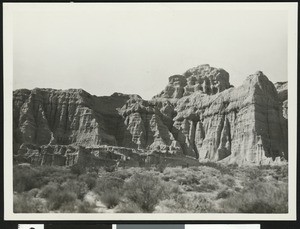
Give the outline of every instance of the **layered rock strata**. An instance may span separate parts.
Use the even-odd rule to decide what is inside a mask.
[[[180,143],[185,145],[188,150],[199,156],[199,159],[207,159],[217,161],[225,159],[230,162],[243,163],[263,163],[269,161],[268,158],[284,157],[287,152],[287,138],[282,133],[288,128],[281,121],[282,114],[280,106],[278,102],[278,95],[274,86],[261,71],[249,76],[244,82],[243,85],[237,88],[231,88],[220,93],[211,96],[198,92],[194,93],[190,96],[184,97],[177,101],[175,110],[177,114],[174,118],[174,126],[183,137]]]
[[[117,92],[110,96],[96,97],[80,89],[58,90],[51,89],[15,90],[13,96],[13,128],[14,132],[13,141],[15,160],[21,162],[22,158],[26,161],[39,164],[71,165],[81,163],[102,165],[123,161],[124,157],[129,157],[128,163],[137,166],[149,161],[163,160],[186,163],[191,165],[200,160],[222,161],[227,163],[250,164],[268,164],[283,158],[287,159],[287,83],[273,84],[262,72],[258,72],[248,77],[240,87],[234,88],[229,84],[229,74],[224,70],[211,67],[207,65],[201,65],[187,71],[181,75],[170,76],[168,87],[150,101],[146,101],[137,95],[125,95]],[[109,147],[104,150],[99,149],[104,146]],[[113,146],[115,150],[107,150]]]
[[[195,166],[199,165],[199,161],[194,158],[182,155],[175,155],[167,153],[162,154],[158,151],[154,151],[146,153],[140,150],[136,150],[131,148],[104,145],[93,147],[86,147],[71,145],[47,145],[39,146],[27,144],[22,144],[17,154],[14,155],[14,162],[18,164],[21,163],[29,163],[35,165],[60,166],[70,166],[79,165],[91,169],[95,169],[99,167],[122,166],[120,167],[131,166],[129,167],[138,166],[150,166],[154,165],[175,166]]]
[[[201,65],[197,67],[191,68],[181,75],[174,75],[169,77],[169,82],[165,89],[158,95],[155,97],[172,98],[181,98],[184,96],[190,95],[195,92],[200,91],[206,94],[211,95],[216,94],[223,91],[227,89],[231,86],[229,82],[229,74],[225,70],[212,67],[207,64],[205,65]]]

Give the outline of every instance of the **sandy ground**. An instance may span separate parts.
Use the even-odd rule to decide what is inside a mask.
[[[90,203],[90,204],[94,204],[96,205],[95,210],[98,213],[114,213],[115,211],[114,207],[113,209],[109,209],[100,201],[98,197],[94,192],[90,191],[91,192],[88,192],[84,198],[84,200]]]

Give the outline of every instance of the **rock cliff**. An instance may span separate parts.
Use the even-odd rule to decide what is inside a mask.
[[[273,85],[276,87],[278,93],[278,97],[280,104],[281,105],[283,110],[283,114],[284,118],[288,119],[288,83],[286,82],[278,82]]]
[[[287,152],[287,143],[286,139],[282,134],[287,127],[281,123],[281,119],[282,113],[279,105],[277,92],[274,86],[261,71],[249,76],[244,82],[243,85],[237,88],[231,88],[215,95],[208,95],[201,92],[197,92],[178,100],[176,106],[175,110],[177,114],[174,118],[174,127],[184,136],[180,142],[190,153],[196,155],[201,159],[207,159],[217,161],[225,159],[230,162],[243,163],[267,163],[271,157],[273,161],[277,156],[284,156]]]
[[[58,90],[50,89],[16,90],[13,94],[13,135],[14,156],[16,161],[25,161],[40,164],[72,165],[78,163],[90,165],[95,164],[100,165],[116,163],[122,161],[137,166],[147,162],[164,160],[174,164],[196,164],[200,160],[221,161],[225,163],[250,164],[268,164],[283,158],[287,159],[287,83],[278,83],[274,85],[261,71],[247,77],[241,87],[233,88],[229,82],[229,74],[224,70],[211,67],[207,65],[201,65],[187,71],[181,75],[170,76],[168,87],[150,101],[146,101],[137,95],[125,95],[117,92],[110,96],[94,96],[80,89]]]
[[[227,89],[231,86],[229,82],[229,74],[225,70],[212,67],[206,64],[207,65],[201,65],[197,67],[192,68],[188,70],[182,75],[174,75],[169,77],[169,83],[163,91],[155,97],[172,98],[181,98],[184,96],[190,95],[195,92],[200,91],[206,94],[211,95],[216,94],[223,91]]]
[[[13,103],[14,115],[14,138],[15,144],[29,143],[39,145],[51,145],[55,144],[62,145],[77,144],[75,145],[89,146],[106,144],[115,145],[121,137],[118,133],[118,126],[121,121],[116,108],[121,106],[131,97],[130,95],[116,94],[106,97],[99,97],[93,96],[83,90],[77,89],[64,90],[42,89],[37,88],[31,91],[25,90],[18,90],[14,92],[14,99]]]

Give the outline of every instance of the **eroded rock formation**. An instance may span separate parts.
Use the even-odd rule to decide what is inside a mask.
[[[166,87],[157,97],[170,98],[181,98],[184,96],[190,95],[195,92],[200,91],[206,94],[211,95],[216,94],[225,90],[231,87],[229,81],[229,74],[225,70],[212,67],[206,64],[207,65],[201,65],[197,67],[192,68],[188,70],[182,75],[174,75],[169,77],[169,83]]]
[[[278,97],[280,104],[281,105],[283,110],[283,114],[284,118],[288,119],[288,82],[278,82],[273,85],[276,87],[278,93]]]
[[[194,164],[199,160],[223,161],[228,163],[249,164],[267,164],[280,158],[287,158],[287,83],[278,83],[274,85],[262,72],[258,72],[248,77],[240,87],[234,88],[229,84],[229,74],[224,70],[211,67],[207,65],[201,65],[187,71],[181,75],[170,76],[168,84],[164,91],[149,101],[145,101],[139,95],[125,95],[117,92],[110,96],[96,97],[80,89],[58,90],[51,89],[15,90],[13,96],[13,123],[14,135],[13,142],[15,159],[19,161],[26,160],[32,163],[56,165],[70,165],[81,163],[101,165],[115,163],[120,160],[135,165],[140,165],[148,161],[158,161],[163,158],[169,162],[173,160],[176,165],[180,159],[182,163]]]
[[[281,122],[282,113],[279,105],[277,92],[274,86],[262,72],[257,72],[246,79],[242,86],[235,88],[231,88],[220,93],[211,96],[198,92],[192,94],[177,101],[176,112],[178,113],[174,119],[174,127],[178,129],[185,137],[180,144],[185,144],[188,149],[198,155],[200,159],[207,159],[217,161],[224,159],[239,163],[261,163],[268,158],[274,159],[279,156],[284,156],[287,151],[287,143],[286,138],[281,135],[286,128]]]

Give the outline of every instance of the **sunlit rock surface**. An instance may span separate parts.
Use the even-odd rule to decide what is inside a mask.
[[[177,75],[169,77],[169,83],[164,90],[150,101],[146,101],[137,95],[125,95],[117,92],[110,96],[94,96],[80,89],[59,90],[51,89],[16,90],[13,94],[13,141],[15,161],[23,161],[43,165],[58,165],[67,166],[79,163],[89,166],[99,166],[123,163],[138,166],[148,163],[160,163],[196,165],[200,160],[220,161],[227,163],[248,164],[268,164],[288,158],[287,131],[287,83],[278,83],[274,84],[260,71],[247,77],[242,85],[236,88],[229,84],[229,75],[225,70],[211,67],[206,64],[187,70],[183,75]]]

